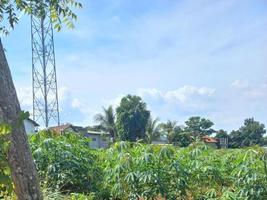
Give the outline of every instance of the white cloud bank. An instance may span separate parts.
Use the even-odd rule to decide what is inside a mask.
[[[208,97],[212,96],[215,92],[215,89],[210,88],[206,87],[198,87],[189,85],[185,85],[185,86],[179,88],[175,90],[163,91],[158,90],[154,88],[155,89],[139,89],[137,92],[137,94],[143,97],[149,96],[158,98],[162,98],[164,101],[169,102],[175,102],[186,103],[186,101],[192,98],[203,97]]]

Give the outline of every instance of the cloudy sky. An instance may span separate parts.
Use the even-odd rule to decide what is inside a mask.
[[[101,110],[101,106],[118,105],[121,97],[127,94],[136,94],[141,96],[147,104],[153,115],[159,117],[163,122],[168,119],[177,120],[181,125],[189,116],[198,115],[209,118],[216,123],[215,128],[223,128],[227,130],[238,129],[245,118],[252,117],[267,125],[267,0],[261,0],[150,0],[83,0],[83,9],[78,11],[78,21],[74,30],[63,29],[61,33],[55,33],[55,42],[61,121],[81,125],[88,125],[93,123],[93,116]],[[3,39],[4,44],[16,87],[23,109],[31,111],[31,59],[30,18],[22,15],[21,22],[9,36]]]

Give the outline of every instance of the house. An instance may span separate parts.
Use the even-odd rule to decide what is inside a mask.
[[[69,123],[61,125],[58,126],[50,127],[49,130],[56,133],[60,135],[67,133],[75,133],[79,134],[78,133],[82,134],[86,133],[86,129],[82,128],[84,127],[75,126]]]
[[[38,130],[39,124],[37,123],[33,120],[29,118],[28,118],[23,121],[26,133],[28,135],[36,133]]]
[[[225,149],[229,148],[228,147],[228,138],[218,138],[219,142],[220,148]]]
[[[111,140],[110,134],[102,132],[96,131],[87,130],[87,128],[84,128],[79,126],[75,126],[71,124],[67,123],[69,124],[66,124],[58,126],[50,127],[49,130],[54,132],[60,135],[62,135],[66,133],[73,133],[80,134],[86,137],[91,139],[90,146],[90,147],[95,149],[100,148],[107,148]]]
[[[211,146],[215,148],[219,147],[217,146],[219,141],[215,138],[213,138],[208,136],[204,136],[200,139],[202,139],[202,141]]]
[[[100,148],[104,148],[108,147],[108,146],[111,141],[111,137],[109,133],[107,133],[95,131],[88,130],[84,135],[86,137],[91,139],[90,146],[90,147],[95,149]]]

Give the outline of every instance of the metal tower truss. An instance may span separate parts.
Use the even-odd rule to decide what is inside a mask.
[[[56,69],[54,47],[53,30],[51,21],[50,14],[46,14],[46,16],[39,18],[35,16],[31,16],[31,26],[32,48],[32,76],[33,98],[33,119],[42,125],[47,127],[53,124],[59,125],[60,122],[59,117],[57,86]]]

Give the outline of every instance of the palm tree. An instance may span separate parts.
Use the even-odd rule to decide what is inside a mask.
[[[177,123],[178,122],[169,120],[165,123],[160,124],[160,126],[161,130],[165,133],[163,134],[166,135],[169,142],[170,144],[171,142],[172,139],[171,139],[177,127]]]
[[[95,116],[95,121],[99,123],[100,128],[104,131],[108,132],[111,136],[114,142],[116,138],[116,133],[115,116],[114,110],[112,106],[107,107],[109,108],[104,108],[103,106],[103,113],[100,113]]]
[[[171,134],[171,132],[173,132],[177,126],[177,122],[175,121],[168,120],[166,123],[162,123],[160,126],[163,131],[167,133],[167,135]]]
[[[146,128],[146,138],[148,143],[151,144],[153,140],[154,140],[160,137],[160,133],[159,126],[158,124],[159,120],[158,118],[153,119],[151,116],[148,120]]]

